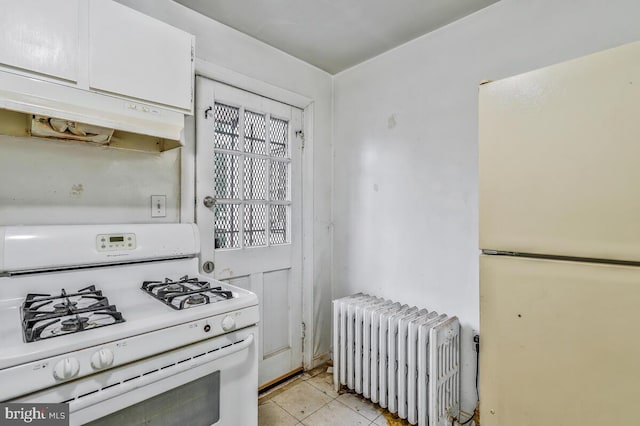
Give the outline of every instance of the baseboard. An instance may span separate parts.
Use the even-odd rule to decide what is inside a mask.
[[[328,362],[331,357],[329,352],[327,352],[322,354],[314,356],[312,360],[312,365],[307,369],[312,369],[317,367]]]
[[[290,379],[294,376],[301,374],[303,372],[303,368],[301,366],[300,368],[293,370],[274,379],[258,387],[258,391],[261,392],[266,391]]]

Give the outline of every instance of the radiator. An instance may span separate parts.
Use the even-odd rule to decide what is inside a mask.
[[[460,370],[460,324],[456,318],[360,293],[333,301],[333,378],[336,391],[345,386],[414,425],[435,426],[450,426],[452,417],[459,418]]]

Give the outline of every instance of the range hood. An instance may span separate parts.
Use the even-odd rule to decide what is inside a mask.
[[[144,151],[163,151],[182,146],[182,134],[184,127],[184,114],[174,110],[136,100],[97,91],[83,89],[73,86],[34,78],[8,72],[0,71],[0,134],[16,136],[30,136],[62,140],[76,141]]]
[[[115,130],[89,124],[71,121],[58,118],[39,115],[32,115],[30,134],[33,136],[69,140],[98,143],[99,144],[109,144]]]

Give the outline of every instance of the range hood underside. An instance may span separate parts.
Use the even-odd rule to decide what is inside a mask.
[[[115,130],[107,146],[147,151],[163,151],[181,146],[182,133],[184,126],[184,114],[134,100],[129,100],[104,93],[86,90],[0,71],[0,134],[15,136],[31,136],[31,122],[34,115],[40,115],[99,126]],[[66,140],[56,137],[57,140]]]
[[[66,141],[85,144],[92,144],[98,146],[104,146],[141,151],[160,152],[180,147],[182,145],[179,140],[166,139],[157,137],[119,130],[114,130],[113,134],[110,139],[109,143],[88,142],[72,139],[65,139],[62,137],[51,137],[50,139],[58,141]],[[36,137],[44,139],[49,139],[44,136],[36,136],[31,134],[31,130],[33,115],[26,113],[0,109],[0,135],[16,136],[21,137]]]

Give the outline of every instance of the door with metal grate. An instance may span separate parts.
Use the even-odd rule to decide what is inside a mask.
[[[302,367],[301,289],[301,149],[302,110],[198,76],[196,83],[196,219],[201,235],[201,262],[203,271],[209,271],[216,278],[253,291],[260,298],[259,383],[263,385]]]

